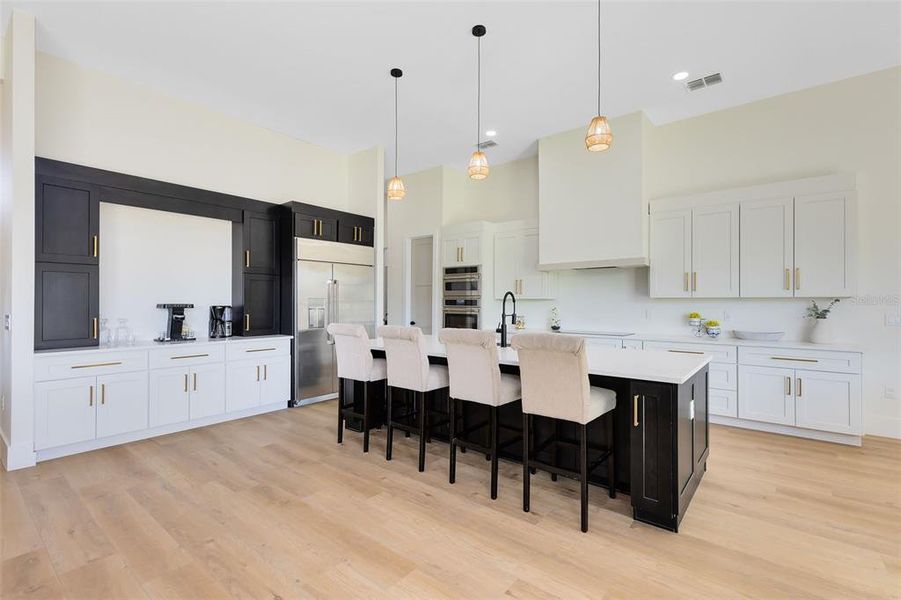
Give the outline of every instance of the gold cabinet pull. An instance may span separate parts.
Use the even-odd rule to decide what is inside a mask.
[[[197,391],[198,380],[198,376],[196,372],[194,373],[193,374],[193,391]]]
[[[784,268],[784,290],[791,290],[791,272],[789,268]]]
[[[668,349],[667,351],[671,353],[679,353],[688,354],[701,355],[706,354],[702,351],[694,351],[684,350]]]
[[[95,259],[99,256],[99,235],[92,235],[92,254]]]
[[[697,272],[692,272],[692,291],[697,291],[697,282],[698,278],[697,276]]]
[[[784,392],[786,396],[790,396],[791,394],[791,377],[787,376],[784,378],[785,382],[785,390]]]
[[[800,377],[796,379],[796,393],[797,397],[801,397],[802,395],[802,380]]]
[[[247,353],[252,353],[261,352],[274,351],[277,349],[273,347],[270,348],[263,348],[249,349],[244,351]]]
[[[268,365],[264,364],[263,367],[263,378],[264,380],[268,380]]]
[[[795,268],[795,272],[794,287],[795,290],[800,290],[800,268]]]
[[[771,358],[772,360],[789,361],[816,363],[818,362],[818,359],[806,358],[794,357],[772,356]]]
[[[105,384],[101,384],[101,405],[105,405]]]
[[[248,268],[250,267],[251,250],[245,250],[245,267]]]
[[[98,318],[94,317],[91,322],[92,336],[93,339],[98,339]]]
[[[171,360],[187,359],[196,358],[208,357],[210,355],[207,353],[200,353],[198,354],[194,354],[174,356],[170,357]]]
[[[245,331],[249,331],[250,329],[250,314],[245,314],[244,317],[244,327]]]
[[[188,373],[185,373],[184,376],[184,392],[188,392]]]
[[[689,272],[684,272],[683,283],[683,291],[690,291],[689,288]]]
[[[639,395],[633,395],[633,426],[638,428],[639,424]]]
[[[256,367],[256,381],[259,382],[260,380],[260,367],[258,364]]]
[[[93,407],[94,401],[93,403],[94,386],[92,385],[93,386],[89,386],[89,406]]]
[[[117,366],[122,364],[121,360],[114,362],[109,362],[86,364],[78,365],[74,365],[69,368],[73,369],[79,369],[92,368],[112,366]]]

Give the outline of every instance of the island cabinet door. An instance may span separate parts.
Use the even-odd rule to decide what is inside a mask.
[[[630,471],[630,490],[634,519],[673,529],[677,526],[674,511],[674,462],[675,416],[673,406],[673,386],[648,382],[633,382],[631,392]]]

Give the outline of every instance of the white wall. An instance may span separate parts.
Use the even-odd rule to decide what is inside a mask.
[[[842,301],[833,313],[838,339],[859,343],[863,348],[865,431],[870,434],[901,437],[901,401],[885,397],[887,388],[901,396],[901,327],[886,326],[886,316],[898,315],[901,286],[901,68],[895,68],[650,129],[647,136],[644,185],[650,198],[684,194],[842,172],[857,174],[859,212],[858,297]],[[787,339],[803,339],[807,323],[803,318],[806,300],[651,300],[648,291],[648,268],[565,271],[559,272],[559,294],[556,302],[520,301],[517,308],[531,327],[547,328],[551,306],[559,306],[563,328],[686,334],[685,316],[691,309],[723,322],[724,329],[747,328],[785,330]],[[537,162],[531,158],[492,167],[491,177],[477,185],[495,180],[503,183],[487,194],[469,195],[453,207],[441,207],[448,223],[483,219],[512,220],[536,214],[537,196],[503,182],[512,177],[528,182],[537,181]],[[500,313],[499,303],[483,298],[489,314]],[[389,219],[389,245],[398,235]],[[408,210],[424,212],[429,208],[420,206]],[[488,319],[485,326],[492,327],[497,319]],[[446,196],[435,201],[448,203]]]
[[[193,303],[196,308],[186,310],[186,324],[200,338],[208,334],[209,305],[231,305],[231,264],[232,224],[228,221],[105,203],[101,203],[100,215],[100,317],[108,319],[109,328],[114,332],[118,319],[125,317],[138,340],[148,340],[158,336],[165,328],[167,311],[156,308],[156,303]]]
[[[377,325],[381,324],[385,311],[385,283],[384,272],[385,254],[383,250],[385,243],[385,206],[383,174],[384,170],[384,150],[381,146],[350,154],[348,168],[348,201],[347,210],[352,213],[370,216],[375,219],[374,249],[377,249],[375,257],[375,292],[374,321]]]
[[[49,158],[276,203],[299,201],[344,211],[348,203],[348,156],[288,136],[252,125],[197,105],[167,96],[152,89],[78,65],[40,52],[37,57],[35,136],[37,156]]]
[[[9,315],[11,327],[0,332],[0,438],[0,459],[7,468],[17,468],[34,464],[33,441],[33,358],[34,336],[34,134],[35,23],[32,16],[13,10],[3,41],[3,77],[0,158],[2,162],[2,186],[0,190],[0,299],[3,315]]]

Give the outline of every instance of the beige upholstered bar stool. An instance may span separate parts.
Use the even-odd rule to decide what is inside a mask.
[[[536,468],[579,480],[581,485],[581,531],[586,532],[588,528],[588,478],[591,471],[606,460],[608,468],[609,496],[615,498],[614,433],[613,413],[616,403],[615,391],[589,385],[587,355],[584,338],[558,334],[537,333],[514,335],[511,346],[518,352],[523,396],[523,510],[528,512],[530,508],[530,468]],[[534,414],[577,424],[580,432],[578,444],[579,468],[577,472],[539,461],[534,456],[552,444],[577,445],[575,441],[557,439],[556,435],[534,447],[531,428]],[[606,415],[608,445],[593,462],[589,465],[588,424]]]
[[[398,429],[419,434],[419,472],[425,471],[425,444],[430,435],[431,427],[443,424],[431,422],[427,395],[449,387],[448,368],[443,365],[434,365],[429,363],[422,331],[417,327],[379,326],[377,334],[383,339],[387,363],[388,390],[387,409],[387,429],[386,460],[392,460],[393,430]],[[400,415],[393,414],[393,391],[398,388],[412,392],[414,399],[412,410]]]
[[[334,337],[337,360],[337,369],[339,382],[337,443],[342,444],[344,427],[348,417],[362,419],[363,441],[363,452],[369,452],[370,431],[372,427],[372,399],[371,384],[379,382],[387,389],[387,364],[385,359],[373,358],[370,348],[370,340],[364,326],[357,324],[331,323],[327,328],[327,332]],[[348,405],[345,401],[345,385],[348,380],[364,382],[363,389],[363,413],[355,412],[353,404]]]
[[[520,377],[510,374],[502,374],[499,367],[496,337],[493,331],[445,328],[440,331],[439,339],[446,347],[450,381],[449,418],[450,457],[449,472],[449,483],[455,483],[456,447],[468,448],[489,454],[491,463],[490,486],[491,499],[497,498],[498,459],[498,407],[521,399]],[[471,402],[489,406],[489,420],[478,423],[463,431],[457,429],[459,418],[457,411],[457,402]],[[476,430],[483,429],[488,426],[488,447],[469,440],[469,434]],[[520,438],[507,440],[505,444],[517,442]]]

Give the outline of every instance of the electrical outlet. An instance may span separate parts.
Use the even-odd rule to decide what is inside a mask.
[[[884,399],[893,400],[897,399],[897,393],[894,387],[890,386],[884,386]]]
[[[651,320],[652,318],[652,310],[650,309],[645,309],[644,312],[644,316],[646,320]]]
[[[723,313],[723,321],[727,321],[731,319],[731,315],[729,311],[728,310],[724,310]]]
[[[10,314],[5,314],[4,317],[4,329],[8,331],[11,329],[11,318]]]
[[[901,313],[894,313],[890,312],[885,314],[885,325],[888,326],[895,326],[893,327],[901,326]]]

